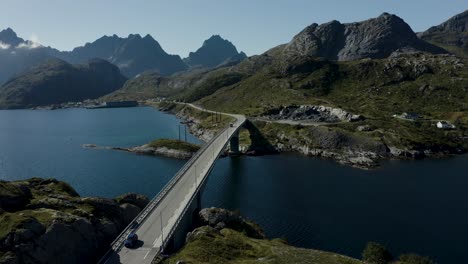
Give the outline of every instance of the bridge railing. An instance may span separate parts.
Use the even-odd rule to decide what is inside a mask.
[[[111,244],[111,248],[101,259],[98,263],[105,263],[108,257],[112,252],[116,252],[122,248],[124,242],[129,234],[138,227],[144,223],[144,222],[157,205],[164,199],[167,194],[175,185],[188,170],[198,159],[214,141],[218,139],[222,134],[230,128],[226,127],[214,137],[209,141],[203,145],[200,149],[176,174],[165,186],[148,204],[137,216],[119,235]]]
[[[196,195],[195,195],[203,185],[207,177],[204,177],[198,184],[196,187],[196,191],[195,192],[192,196],[189,201],[185,206],[181,213],[178,217],[175,223],[171,228],[168,234],[163,239],[162,244],[162,248],[166,248],[169,242],[173,235],[183,218],[193,201],[196,197]],[[224,133],[228,133],[229,129],[230,128],[226,128],[218,134],[213,140],[210,144],[210,146],[215,147],[220,147],[216,144],[212,144],[217,142],[216,141],[222,137],[224,137]],[[220,149],[224,149],[229,142],[229,139],[233,136],[231,135],[227,135],[226,142],[225,140]],[[214,165],[214,161],[208,169],[204,175],[208,175],[211,171]],[[215,161],[219,156],[221,151],[216,151],[216,157],[212,157]],[[232,134],[240,128],[240,127],[235,130],[234,129]],[[197,177],[197,175],[194,176]],[[204,154],[206,153],[201,153]],[[160,253],[162,252],[157,252]]]

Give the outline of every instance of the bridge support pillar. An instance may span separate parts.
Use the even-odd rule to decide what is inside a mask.
[[[230,152],[233,154],[238,154],[240,152],[239,145],[239,131],[238,131],[234,133],[230,140]]]

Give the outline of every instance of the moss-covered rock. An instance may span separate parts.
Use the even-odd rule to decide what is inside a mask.
[[[141,210],[148,202],[148,198],[134,194],[127,194],[117,198],[115,200],[102,198],[81,198],[75,190],[68,184],[52,179],[35,178],[27,180],[8,182],[0,181],[0,263],[91,263],[96,261],[105,251],[110,243]]]

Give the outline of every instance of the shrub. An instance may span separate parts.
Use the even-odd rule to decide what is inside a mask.
[[[403,264],[434,264],[434,263],[430,258],[422,256],[415,254],[404,254],[399,257],[399,259],[400,263]]]
[[[375,242],[369,242],[362,253],[362,260],[370,264],[386,264],[390,262],[392,260],[392,256],[390,252],[383,246],[382,245]]]

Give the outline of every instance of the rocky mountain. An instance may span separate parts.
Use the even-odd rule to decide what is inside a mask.
[[[0,263],[36,263],[40,264],[45,263],[96,263],[108,248],[106,248],[146,205],[150,201],[146,197],[135,194],[126,194],[113,199],[109,199],[89,197],[80,197],[76,191],[66,183],[51,179],[32,178],[34,179],[8,182],[0,180]]]
[[[70,51],[60,51],[49,47],[45,47],[37,43],[20,38],[10,27],[0,32],[0,85],[18,74],[53,58],[58,58],[72,64],[81,64],[95,58],[106,60],[117,66],[126,77],[131,78],[145,72],[157,73],[162,76],[166,76],[192,68],[208,68],[233,65],[246,58],[245,53],[237,51],[236,47],[230,42],[218,36],[213,36],[204,42],[203,46],[183,61],[178,55],[167,54],[156,40],[150,34],[143,37],[138,34],[130,34],[126,39],[116,35],[110,36],[104,36],[91,43],[87,43]]]
[[[72,63],[82,63],[93,58],[99,58],[104,59],[118,66],[124,75],[131,78],[145,71],[156,71],[163,75],[169,75],[187,69],[187,66],[178,55],[170,55],[165,52],[157,41],[149,35],[142,37],[138,34],[132,34],[125,38],[121,38],[115,35],[111,36],[105,36],[92,43],[87,43],[85,46],[76,48],[72,51],[68,52],[60,52],[54,55],[57,57]]]
[[[7,29],[0,31],[0,41],[2,44],[3,45],[8,45],[12,47],[17,47],[19,44],[24,43],[25,43],[24,39],[18,37],[17,35],[11,28],[7,28]],[[6,47],[4,46],[3,46],[4,48]]]
[[[438,54],[442,49],[419,39],[403,20],[393,15],[385,14],[377,18],[358,23],[346,24],[335,22],[309,27],[295,37],[290,43],[278,46],[260,55],[250,57],[237,64],[226,67],[185,72],[163,78],[155,76],[146,76],[134,82],[128,82],[125,88],[112,94],[114,99],[167,97],[171,100],[190,102],[221,112],[242,113],[259,120],[255,125],[267,141],[279,151],[295,151],[306,155],[332,158],[342,163],[360,167],[376,166],[378,159],[435,157],[468,151],[468,143],[460,139],[468,135],[467,92],[468,60],[449,54]],[[338,121],[324,126],[302,126],[307,120],[287,122],[298,125],[294,128],[271,119],[267,124],[262,122],[269,111],[290,107],[295,105],[304,106],[305,111],[313,113],[319,109],[335,108],[363,117],[353,122]],[[413,122],[401,121],[391,116],[406,112],[416,112],[428,120],[448,120],[458,128],[448,133],[435,127],[430,121]]]
[[[46,60],[51,58],[50,53],[51,49],[42,46],[36,43],[19,38],[11,28],[8,28],[0,32],[0,85],[16,74],[21,72],[46,61]]]
[[[104,60],[98,59],[92,60],[85,64],[77,65],[72,65],[64,61],[57,59],[51,59],[45,63],[31,69],[12,79],[0,87],[0,108],[25,108],[55,104],[73,101],[75,102],[84,100],[97,98],[121,88],[126,80],[117,67]]]
[[[468,10],[465,11],[451,18],[445,22],[437,26],[431,27],[426,31],[418,34],[419,37],[424,40],[443,47],[452,52],[468,56]]]
[[[241,61],[247,57],[245,53],[237,51],[236,47],[229,41],[224,39],[218,35],[214,35],[208,39],[204,41],[203,45],[195,52],[190,52],[189,56],[185,59],[184,59],[186,63],[192,67],[205,67],[209,68],[214,67],[232,62],[237,62]]]
[[[313,24],[309,26],[293,38],[293,40],[284,47],[285,54],[293,55],[322,57],[329,60],[346,61],[356,60],[366,58],[376,59],[385,58],[396,51],[423,51],[433,53],[444,53],[444,50],[419,39],[409,26],[400,17],[386,13],[382,13],[379,17],[360,22],[347,24],[343,24],[337,21],[333,21],[321,25]]]

